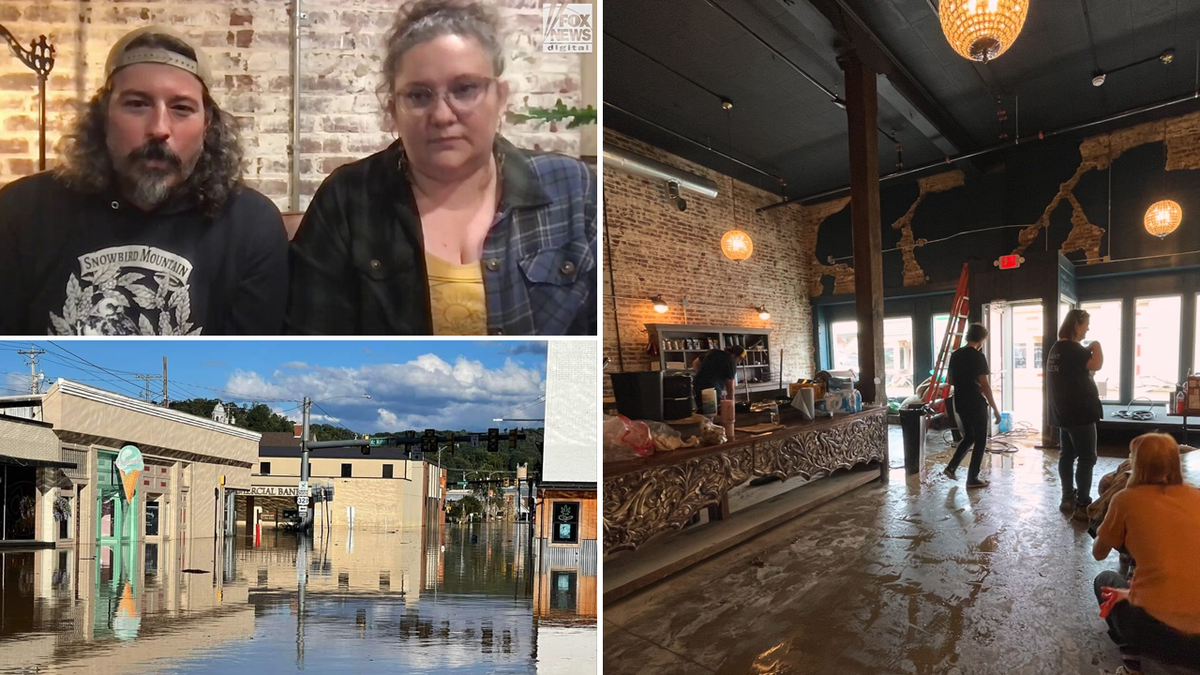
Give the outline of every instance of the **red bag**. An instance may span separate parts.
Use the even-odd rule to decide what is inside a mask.
[[[625,433],[620,437],[620,441],[633,449],[640,457],[646,457],[654,454],[654,443],[648,425],[640,421],[632,421],[623,416],[619,416],[626,427]]]

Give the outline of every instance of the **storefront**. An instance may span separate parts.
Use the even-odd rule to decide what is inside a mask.
[[[63,479],[63,469],[74,469],[74,463],[64,462],[58,439],[48,423],[0,414],[0,542],[27,542],[47,545],[70,536],[73,510],[73,494],[68,489],[60,495],[57,487]]]
[[[27,398],[43,422],[39,427],[55,438],[55,472],[43,472],[38,488],[40,540],[91,543],[120,547],[126,543],[165,541],[174,538],[204,538],[220,536],[229,526],[232,497],[237,490],[249,491],[251,467],[256,459],[260,434],[60,378],[45,394]],[[122,465],[121,453],[128,445],[137,450],[137,471]],[[70,510],[71,522],[64,527],[54,514]],[[49,524],[58,523],[58,533]]]

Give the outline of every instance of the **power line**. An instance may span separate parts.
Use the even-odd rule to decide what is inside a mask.
[[[109,370],[91,362],[68,349],[52,341],[47,341],[56,348],[66,352],[78,360],[94,368],[96,368],[128,384],[138,387],[137,383],[133,382],[118,375]]]

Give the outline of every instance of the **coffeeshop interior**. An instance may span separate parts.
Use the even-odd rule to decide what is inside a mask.
[[[1193,0],[978,1],[974,0],[714,0],[666,13],[659,3],[609,3],[604,32],[604,225],[603,612],[605,673],[1200,673],[1200,451],[1200,250],[1200,3]]]

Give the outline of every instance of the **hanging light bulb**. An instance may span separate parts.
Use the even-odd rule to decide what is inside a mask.
[[[721,240],[721,249],[724,255],[732,260],[739,261],[749,258],[753,252],[753,243],[749,235],[741,230],[734,229],[725,232]]]
[[[1029,0],[942,0],[938,6],[938,12],[943,31],[952,48],[964,58],[985,63],[998,57],[1006,51],[1018,37],[1027,16]]]
[[[770,320],[770,314],[764,306],[760,306],[755,308],[758,313],[759,318],[763,320]]]
[[[669,310],[669,306],[661,296],[660,294],[651,298],[650,299],[653,304],[654,310],[658,313],[664,313]]]
[[[1173,232],[1179,227],[1182,219],[1182,210],[1179,204],[1171,200],[1162,200],[1150,206],[1144,217],[1144,226],[1149,233],[1161,239]]]

